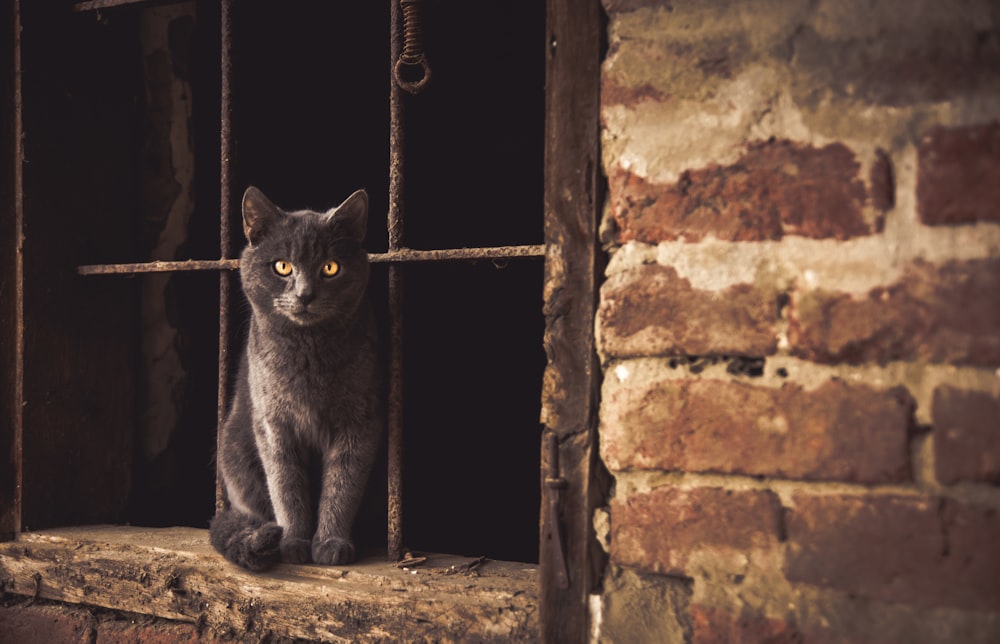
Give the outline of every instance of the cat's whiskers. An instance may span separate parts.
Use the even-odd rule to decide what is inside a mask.
[[[338,327],[343,327],[342,321],[336,319],[340,311],[336,303],[324,300],[314,300],[304,305],[295,294],[282,294],[273,299],[274,309],[293,322],[302,326],[332,320],[338,321]]]

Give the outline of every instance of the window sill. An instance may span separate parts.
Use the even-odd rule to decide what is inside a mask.
[[[536,565],[489,561],[470,573],[456,572],[450,567],[468,563],[471,559],[448,555],[430,555],[423,564],[405,571],[377,556],[348,566],[279,566],[265,575],[248,573],[225,562],[209,545],[207,531],[190,528],[143,528],[112,526],[88,526],[23,533],[13,542],[0,543],[0,591],[71,603],[79,603],[194,623],[201,628],[223,635],[251,634],[322,640],[430,639],[463,640],[535,640],[538,630]]]

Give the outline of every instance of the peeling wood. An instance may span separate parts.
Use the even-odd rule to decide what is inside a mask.
[[[22,533],[16,541],[0,544],[0,586],[5,592],[66,602],[86,604],[199,624],[216,634],[234,636],[285,637],[335,641],[409,640],[480,641],[533,641],[537,638],[536,570],[530,565],[489,560],[476,566],[476,576],[442,574],[469,562],[468,558],[429,554],[419,570],[400,570],[380,553],[355,565],[334,567],[281,565],[268,575],[250,574],[227,563],[209,547],[207,531],[190,528],[151,529],[101,526]]]

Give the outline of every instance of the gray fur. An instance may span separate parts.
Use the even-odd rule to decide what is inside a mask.
[[[229,560],[250,570],[262,570],[278,562],[344,564],[355,558],[351,529],[382,434],[382,401],[375,326],[366,293],[369,274],[368,258],[361,245],[367,217],[368,195],[358,190],[336,208],[324,213],[309,211],[285,212],[273,205],[259,190],[250,186],[243,198],[244,229],[249,242],[240,259],[240,277],[252,310],[247,346],[240,363],[233,402],[220,429],[218,464],[230,507],[216,516],[211,525],[211,543]],[[325,278],[320,269],[330,260],[339,262],[339,273]],[[292,273],[282,277],[274,268],[278,260],[291,263]],[[318,498],[310,498],[311,476],[320,480]],[[320,470],[310,474],[311,462]]]

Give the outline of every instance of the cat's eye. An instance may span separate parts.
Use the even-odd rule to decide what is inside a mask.
[[[323,265],[321,270],[323,277],[332,277],[338,274],[340,270],[340,266],[338,262],[334,261],[329,261]]]
[[[279,260],[274,263],[273,268],[275,272],[280,276],[287,276],[291,273],[293,269],[291,263],[283,260]]]

